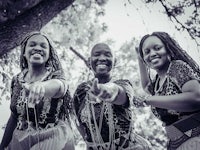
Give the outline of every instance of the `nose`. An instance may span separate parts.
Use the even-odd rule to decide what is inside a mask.
[[[38,47],[34,48],[34,51],[37,52],[41,53],[42,52],[41,48],[36,48]]]
[[[106,58],[102,53],[99,57],[99,60],[105,60]]]
[[[156,55],[157,55],[156,51],[152,49],[150,51],[150,57],[152,57]]]
[[[43,48],[39,45],[36,45],[35,48],[37,50],[41,50]]]

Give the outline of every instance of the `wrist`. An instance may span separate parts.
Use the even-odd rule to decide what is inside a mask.
[[[148,106],[149,104],[150,106],[150,100],[148,99],[152,96],[148,95],[146,96],[145,97],[144,103]]]
[[[119,88],[116,84],[112,83],[109,83],[105,84],[105,90],[107,94],[108,95],[103,98],[102,99],[107,102],[111,102],[110,103],[114,102],[117,97],[117,96],[119,92]]]

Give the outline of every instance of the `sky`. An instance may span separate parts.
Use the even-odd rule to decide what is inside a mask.
[[[166,14],[162,13],[165,11],[158,1],[156,4],[151,3],[147,5],[144,4],[143,0],[129,0],[132,4],[128,3],[128,0],[109,0],[105,7],[106,11],[106,15],[100,19],[108,25],[108,32],[101,37],[101,40],[105,40],[110,38],[114,40],[115,42],[114,48],[119,49],[120,45],[134,37],[139,40],[146,34],[151,33],[155,31],[164,31],[168,33],[177,40],[181,47],[189,53],[192,57],[194,59],[200,64],[199,54],[197,55],[198,50],[194,40],[192,40],[186,31],[179,32],[175,29],[175,25],[169,19]],[[125,7],[125,2],[127,2]]]
[[[101,21],[106,23],[108,26],[108,32],[101,37],[101,41],[108,39],[113,39],[116,43],[112,46],[117,49],[125,42],[130,40],[134,37],[139,40],[140,40],[142,36],[148,33],[152,33],[154,31],[163,31],[167,32],[174,37],[179,43],[192,57],[194,59],[200,64],[199,54],[195,43],[189,36],[186,31],[181,33],[176,30],[174,25],[169,19],[163,12],[162,6],[158,3],[153,5],[152,4],[146,5],[140,0],[129,0],[131,4],[127,3],[125,7],[124,3],[129,1],[127,0],[109,0],[105,7],[105,16],[101,18]],[[4,100],[0,106],[0,127],[6,123],[10,113],[9,108],[9,101]],[[3,132],[4,131],[0,130],[0,141],[2,136]]]

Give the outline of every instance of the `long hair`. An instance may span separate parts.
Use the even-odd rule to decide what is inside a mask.
[[[168,53],[171,57],[171,60],[181,60],[185,62],[196,72],[200,75],[200,70],[198,64],[188,55],[186,51],[182,49],[179,45],[168,33],[164,32],[153,32],[152,34],[148,34],[144,36],[143,37],[140,42],[139,45],[139,53],[142,59],[143,59],[143,54],[142,50],[143,44],[146,39],[151,36],[155,36],[159,38],[163,43]]]
[[[32,32],[28,33],[22,41],[21,44],[21,50],[20,61],[20,65],[21,71],[27,68],[28,68],[28,64],[26,58],[24,56],[25,51],[27,42],[32,36],[37,35],[41,35],[46,38],[49,44],[49,57],[47,61],[45,66],[48,67],[52,67],[53,71],[61,71],[61,73],[63,73],[63,69],[62,69],[60,61],[56,52],[53,46],[52,41],[51,42],[49,38],[47,38],[47,37],[44,33],[37,31]]]

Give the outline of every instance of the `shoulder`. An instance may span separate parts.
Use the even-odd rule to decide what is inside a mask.
[[[89,82],[84,82],[80,83],[77,87],[76,90],[82,90],[88,87],[89,87]]]
[[[188,73],[189,72],[190,72],[192,68],[185,62],[181,60],[176,60],[172,61],[169,67],[168,72],[167,72],[169,76],[174,77],[178,77]]]
[[[175,71],[179,70],[177,71],[188,69],[193,69],[189,66],[190,65],[185,62],[181,60],[173,60],[170,65],[169,70],[169,72],[172,72],[174,70]]]
[[[120,86],[124,89],[126,93],[132,93],[133,90],[132,85],[132,84],[129,80],[125,79],[119,79],[121,80],[117,80],[113,82],[115,83],[119,86]]]
[[[169,77],[172,77],[170,78],[177,82],[177,84],[181,87],[187,82],[191,80],[200,80],[200,77],[198,75],[190,65],[185,62],[181,60],[175,60],[177,61],[172,61],[172,63],[170,65],[168,72]]]
[[[80,83],[77,87],[74,94],[75,98],[77,96],[79,96],[86,93],[89,89],[89,82],[82,82],[84,83]]]
[[[174,76],[178,76],[176,75],[181,76],[179,75],[183,76],[185,75],[187,76],[195,74],[195,72],[190,65],[185,62],[181,60],[175,60],[171,62],[168,72],[169,75]]]
[[[50,74],[49,72],[49,77],[53,79],[60,79],[65,80],[65,76],[63,71],[61,70],[57,70],[55,71],[49,70]]]
[[[118,79],[120,80],[116,80],[113,82],[119,85],[124,86],[126,85],[127,86],[132,86],[132,83],[127,79]]]
[[[189,66],[187,63],[181,60],[173,60],[171,63],[171,67],[175,67],[180,66],[178,67],[182,66],[180,67],[185,66]]]
[[[133,93],[134,95],[133,91],[134,91],[132,87],[132,84],[129,80],[125,79],[119,79],[121,80],[117,80],[113,82],[115,83],[123,88],[124,91],[128,97],[129,101],[129,103],[132,103]]]
[[[22,74],[22,72],[21,72],[16,75],[12,77],[11,82],[11,87],[17,84],[18,83],[20,78],[21,78]]]

